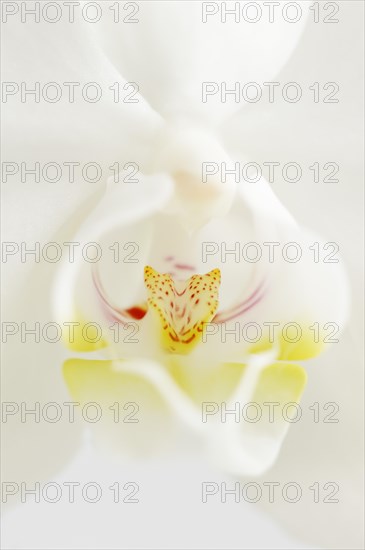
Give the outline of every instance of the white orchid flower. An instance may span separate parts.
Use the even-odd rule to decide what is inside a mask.
[[[15,46],[33,27],[12,22],[6,30],[18,62],[7,66],[7,80],[21,80],[95,81],[107,88],[116,81],[139,83],[138,104],[116,104],[112,99],[90,105],[16,105],[18,117],[22,117],[21,130],[12,127],[15,115],[10,101],[7,113],[9,144],[5,155],[13,160],[73,160],[97,158],[107,167],[117,159],[136,162],[139,166],[138,183],[115,183],[111,177],[101,185],[65,184],[49,190],[49,184],[12,184],[8,200],[25,225],[5,228],[6,241],[39,240],[85,243],[98,242],[104,250],[114,243],[137,243],[137,262],[129,263],[103,260],[92,266],[81,258],[53,265],[22,265],[15,260],[6,264],[11,296],[21,296],[13,310],[14,320],[55,320],[61,324],[77,322],[77,329],[63,341],[72,352],[27,345],[27,352],[33,359],[25,364],[24,349],[10,345],[7,375],[9,398],[67,400],[67,390],[76,402],[98,402],[108,406],[116,402],[138,402],[143,421],[131,426],[112,423],[95,425],[96,440],[116,451],[147,451],[164,444],[171,419],[177,419],[203,441],[209,456],[235,475],[260,475],[276,460],[289,425],[287,421],[248,423],[202,422],[202,403],[217,403],[231,409],[238,403],[299,403],[306,381],[306,370],[296,362],[309,359],[324,351],[323,339],[314,341],[312,326],[332,323],[342,328],[347,316],[348,294],[341,264],[314,262],[310,246],[321,239],[296,223],[263,178],[254,183],[222,181],[217,176],[204,183],[201,179],[201,163],[212,161],[229,165],[237,159],[238,142],[233,149],[223,138],[241,104],[231,103],[201,103],[202,81],[236,82],[241,79],[264,82],[273,78],[289,58],[300,36],[302,25],[261,25],[243,33],[236,25],[201,24],[201,3],[175,3],[161,5],[143,3],[139,25],[123,26],[123,33],[103,22],[93,28],[84,23],[75,29],[67,25],[37,27],[38,38],[20,53]],[[221,260],[221,244],[233,249],[238,244],[255,243],[266,251],[264,243],[297,243],[304,254],[298,263],[266,257],[257,262]],[[29,472],[17,461],[8,468],[30,478],[56,469],[72,454],[79,438],[78,425],[72,433],[62,424],[48,434],[59,455],[47,472],[42,465],[43,444],[29,456]],[[302,329],[299,341],[289,344],[278,330],[273,340],[267,328],[257,342],[247,342],[228,335],[224,344],[221,329],[254,322],[263,329],[269,323],[295,323]],[[82,328],[91,321],[103,327],[103,337],[94,344],[85,340]],[[25,433],[20,424],[14,447],[42,432],[39,426]],[[136,330],[131,342],[123,342],[123,329],[130,326]],[[62,377],[56,368],[65,360]],[[32,212],[28,211],[27,198],[32,198]],[[28,296],[29,306],[25,312],[24,295]],[[210,250],[205,259],[201,251]]]
[[[199,172],[189,172],[189,164],[184,161],[185,179],[194,183],[196,190],[191,192],[191,215],[189,198],[185,200],[181,217],[175,209],[174,199],[180,182],[163,172],[145,177],[135,186],[110,185],[101,201],[84,222],[72,240],[83,246],[90,242],[100,243],[103,249],[118,241],[139,243],[137,263],[105,262],[93,268],[81,258],[77,263],[64,262],[54,288],[55,313],[60,324],[74,323],[74,329],[64,340],[76,352],[99,351],[96,360],[72,358],[65,364],[65,378],[75,401],[85,403],[96,401],[106,407],[122,396],[127,402],[136,401],[149,418],[153,418],[154,403],[161,401],[199,434],[206,436],[209,448],[213,446],[229,469],[239,474],[258,474],[269,467],[277,455],[289,424],[283,416],[275,422],[246,425],[217,422],[203,424],[202,407],[225,403],[229,411],[238,403],[253,403],[277,402],[283,405],[298,402],[305,385],[305,369],[292,362],[316,356],[323,348],[323,337],[317,344],[310,329],[316,321],[322,326],[329,321],[341,325],[346,311],[346,298],[343,275],[337,264],[316,264],[310,256],[310,237],[294,223],[263,180],[253,187],[239,183],[228,212],[220,218],[214,217],[201,228],[190,232],[186,227],[186,214],[191,224],[199,203],[199,193],[203,194],[202,209],[207,214],[212,203],[215,208],[216,194],[209,196],[210,187],[198,182]],[[221,254],[204,257],[203,249],[223,243],[232,251],[237,240],[242,243],[289,242],[289,238],[309,253],[305,261],[291,262],[280,260],[252,263],[240,261],[237,251],[233,262]],[[280,331],[270,338],[267,323],[279,321],[281,329],[292,321],[300,328],[301,335],[285,338]],[[85,331],[91,320],[103,328],[103,338],[85,339]],[[250,323],[264,332],[260,338],[242,339],[242,326]],[[109,437],[114,446],[126,446],[119,429],[111,421]],[[195,156],[199,141],[194,135],[176,141],[180,147],[192,143]],[[154,389],[156,399],[137,393],[141,384]],[[240,335],[222,337],[223,331],[238,328]],[[141,440],[146,446],[145,428],[141,425]],[[181,173],[183,167],[177,164],[172,173]],[[125,337],[125,328],[135,336]],[[174,158],[170,138],[170,159]],[[103,425],[102,433],[105,440],[107,430]],[[223,188],[219,193],[233,195]],[[155,430],[160,431],[160,422],[156,422]]]

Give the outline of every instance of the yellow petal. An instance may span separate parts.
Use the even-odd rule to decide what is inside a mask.
[[[225,421],[221,421],[221,416],[217,414],[211,418],[216,420],[217,437],[211,440],[210,450],[213,455],[220,465],[235,475],[261,475],[273,464],[277,457],[281,446],[289,427],[301,417],[301,410],[298,403],[306,383],[306,374],[303,368],[297,365],[288,363],[275,363],[269,365],[256,374],[252,391],[247,394],[247,386],[244,382],[250,375],[250,364],[246,368],[246,372],[243,378],[241,387],[228,404],[220,404],[220,408],[225,407],[231,412],[226,416]]]
[[[244,371],[246,365],[235,363],[222,363],[218,364],[213,361],[203,361],[195,362],[185,360],[185,357],[172,356],[170,360],[166,363],[166,367],[176,383],[201,409],[202,402],[213,401],[224,401],[228,399],[233,392],[239,381]]]
[[[313,331],[309,329],[309,323],[305,324],[301,322],[300,326],[302,332],[298,342],[291,342],[284,338],[283,334],[281,334],[280,341],[280,354],[278,359],[294,361],[310,359],[317,356],[323,352],[326,346],[326,344],[322,341],[315,342],[315,335]]]
[[[138,367],[141,361],[132,362],[74,359],[65,361],[63,368],[64,379],[73,400],[80,403],[80,408],[86,427],[92,427],[95,441],[102,450],[106,449],[115,454],[121,454],[138,455],[163,449],[172,433],[172,426],[170,409],[163,398],[154,385],[141,375],[133,373],[133,367]],[[88,421],[87,416],[99,418],[96,422]]]
[[[71,350],[77,352],[90,352],[98,350],[108,346],[108,343],[103,336],[103,332],[101,326],[95,322],[87,321],[79,314],[75,313],[73,316],[72,321],[64,322],[65,329],[62,331],[63,343]]]
[[[305,386],[307,377],[306,372],[301,366],[294,364],[277,362],[263,369],[258,380],[253,397],[253,401],[260,403],[267,401],[274,401],[282,403],[294,402],[298,403]]]
[[[316,357],[325,350],[326,344],[321,340],[317,342],[315,332],[308,327],[313,326],[313,322],[303,322],[287,323],[290,325],[296,325],[296,328],[293,329],[294,335],[290,335],[290,328],[287,333],[284,327],[288,324],[283,321],[277,328],[275,340],[267,335],[269,334],[264,334],[262,338],[249,349],[250,353],[260,353],[267,351],[275,346],[278,348],[278,352],[277,359],[281,361],[298,361],[305,360]]]

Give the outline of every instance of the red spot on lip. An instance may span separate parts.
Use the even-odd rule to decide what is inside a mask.
[[[138,307],[133,307],[125,310],[128,315],[137,320],[139,320],[143,318],[146,314],[146,310],[143,309]]]
[[[143,304],[126,309],[120,309],[112,305],[109,301],[104,291],[102,284],[100,280],[100,276],[96,268],[92,273],[92,277],[95,288],[102,307],[104,312],[108,319],[121,323],[124,325],[127,323],[129,318],[140,320],[146,315],[147,311],[147,304]]]

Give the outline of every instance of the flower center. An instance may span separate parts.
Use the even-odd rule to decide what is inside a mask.
[[[210,322],[215,315],[218,307],[218,292],[221,278],[219,269],[215,269],[204,275],[194,275],[185,281],[174,281],[170,275],[158,273],[151,266],[146,266],[144,271],[145,279],[144,279],[148,294],[148,304],[161,334],[162,345],[164,349],[172,353],[187,354],[201,341],[204,324]]]

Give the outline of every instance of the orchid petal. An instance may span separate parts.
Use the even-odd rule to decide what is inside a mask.
[[[33,483],[52,478],[70,461],[80,445],[81,427],[79,423],[70,421],[68,405],[69,396],[63,384],[60,369],[65,354],[63,349],[56,342],[44,341],[43,328],[52,324],[48,293],[40,296],[39,285],[40,279],[45,288],[49,288],[52,271],[43,269],[34,270],[33,276],[28,279],[26,288],[18,290],[18,301],[13,299],[2,309],[4,331],[11,319],[10,325],[17,328],[15,335],[6,337],[4,341],[3,362],[1,375],[3,415],[2,424],[2,465],[8,479],[18,483],[25,482]],[[48,338],[53,338],[52,328]]]
[[[219,93],[214,101],[203,103],[201,95],[202,82],[217,82],[234,83],[238,81],[264,82],[274,77],[290,56],[303,29],[308,11],[307,5],[302,6],[302,19],[293,26],[283,21],[276,21],[275,25],[262,18],[258,25],[242,21],[237,23],[234,16],[227,16],[227,22],[221,23],[220,14],[203,21],[204,2],[175,2],[165,4],[145,3],[140,6],[140,13],[134,15],[139,24],[124,25],[123,32],[119,32],[119,26],[105,19],[96,28],[100,41],[111,60],[124,76],[138,83],[142,94],[156,110],[168,118],[179,116],[183,113],[191,119],[204,122],[211,126],[241,108],[241,104],[234,102],[221,102]],[[174,42],[174,48],[169,47]]]
[[[228,419],[224,422],[216,422],[215,428],[216,432],[214,437],[209,440],[209,449],[214,451],[217,462],[236,475],[259,475],[265,472],[275,461],[285,436],[293,419],[293,411],[288,409],[287,418],[282,413],[282,409],[289,404],[295,406],[299,401],[306,382],[306,373],[300,366],[288,363],[273,363],[263,367],[259,364],[247,365],[241,384],[226,405],[227,410],[238,410],[238,416],[244,408],[252,403],[255,409],[252,422],[242,417],[238,420]],[[276,403],[280,412],[272,419],[267,415],[255,420],[257,411],[266,411],[265,403]],[[247,412],[248,419],[251,413]]]
[[[245,366],[241,363],[216,363],[211,360],[201,361],[196,364],[181,356],[172,356],[166,363],[166,368],[176,384],[201,410],[204,402],[222,402],[228,400],[234,392],[235,389],[244,374]]]
[[[123,87],[125,80],[116,70],[97,44],[90,24],[80,20],[77,25],[61,21],[54,25],[30,22],[23,24],[19,18],[10,18],[3,29],[7,47],[7,55],[3,65],[5,81],[27,84],[26,89],[31,89],[39,82],[41,100],[36,102],[30,93],[26,101],[20,101],[20,92],[5,97],[3,128],[7,135],[7,142],[3,154],[11,162],[60,162],[65,172],[62,162],[76,161],[80,163],[94,161],[99,163],[105,174],[112,163],[132,160],[142,166],[144,157],[149,149],[147,144],[151,137],[161,125],[161,120],[140,96],[137,103],[129,104],[116,100],[110,88],[117,81]],[[45,101],[43,88],[48,82],[58,84],[61,95],[59,101]],[[99,88],[100,101],[87,101],[82,87],[94,82]],[[69,90],[63,83],[75,83],[73,98]],[[109,145],[104,147],[107,136]],[[38,40],[33,40],[35,32]]]
[[[100,422],[94,424],[93,431],[96,445],[103,450],[108,449],[114,454],[141,455],[153,452],[159,452],[172,435],[171,430],[173,423],[169,408],[164,397],[156,386],[138,372],[139,361],[121,362],[75,359],[66,360],[63,369],[65,382],[73,399],[83,405],[92,402],[96,403],[102,412]]]
[[[109,262],[103,261],[100,267],[101,277],[107,277],[108,287],[117,295],[115,300],[120,307],[129,307],[134,304],[129,302],[138,291],[143,288],[143,269],[141,264],[148,253],[151,236],[151,218],[165,203],[171,192],[171,182],[168,177],[160,175],[141,179],[137,187],[110,185],[105,195],[91,215],[85,220],[74,239],[82,246],[90,242],[103,243],[106,250],[123,237],[123,242],[135,242],[139,253],[135,262],[129,264],[113,259],[113,255],[109,251]],[[76,262],[64,262],[60,267],[53,294],[54,308],[57,319],[62,322],[80,322],[79,317],[86,322],[96,322],[104,326],[108,322],[98,298],[98,292],[90,265],[79,256]]]

